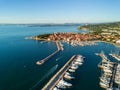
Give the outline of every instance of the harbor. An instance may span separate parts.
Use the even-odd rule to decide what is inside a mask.
[[[64,89],[72,86],[72,84],[67,82],[67,81],[64,80],[66,79],[74,79],[74,77],[70,76],[70,72],[71,73],[77,69],[79,65],[80,67],[83,63],[83,59],[84,57],[80,55],[75,55],[73,56],[72,56],[70,60],[55,74],[49,81],[42,89],[43,90],[55,90]]]
[[[43,64],[48,60],[57,54],[58,52],[63,51],[63,46],[60,41],[56,41],[57,50],[55,51],[51,54],[45,58],[36,62],[37,65],[42,65]]]
[[[120,67],[119,69],[120,64],[115,62],[111,62],[104,53],[103,50],[100,54],[96,54],[98,55],[103,59],[101,61],[98,65],[98,66],[101,70],[101,72],[100,83],[99,83],[101,88],[103,88],[107,90],[120,90],[120,86],[119,88],[120,84],[120,77],[119,72],[120,74]]]
[[[36,64],[37,61],[43,59],[50,54],[57,50],[56,46],[56,42],[39,41],[31,40],[27,40],[23,39],[24,37],[29,36],[34,36],[38,34],[38,33],[43,34],[42,31],[48,31],[48,33],[52,33],[56,31],[60,31],[61,29],[61,32],[67,31],[71,31],[72,32],[71,30],[78,32],[78,31],[74,29],[77,27],[62,27],[62,29],[59,27],[53,27],[49,28],[43,27],[39,27],[39,31],[38,28],[26,27],[14,27],[13,32],[11,33],[11,30],[9,30],[8,25],[6,28],[7,32],[8,32],[16,36],[14,37],[9,38],[7,34],[4,31],[4,38],[8,38],[5,40],[1,39],[1,53],[0,51],[1,57],[0,55],[1,61],[1,75],[0,73],[1,78],[0,83],[1,83],[0,90],[28,90],[38,82],[42,80],[35,88],[35,90],[41,90],[44,86],[50,79],[69,59],[72,55],[76,55],[80,54],[86,57],[83,66],[76,70],[70,69],[68,69],[69,71],[74,72],[71,76],[74,77],[73,80],[69,81],[72,85],[73,86],[66,90],[103,90],[99,85],[99,76],[101,75],[100,71],[97,67],[98,63],[100,62],[100,58],[94,55],[94,53],[98,53],[102,50],[103,50],[105,54],[111,53],[111,51],[115,51],[117,50],[119,51],[120,49],[111,44],[102,42],[98,42],[97,45],[93,46],[88,46],[82,47],[78,46],[74,47],[69,44],[63,42],[64,50],[65,51],[61,51],[47,61],[42,65],[41,66],[37,65]],[[55,71],[50,75],[45,78],[44,78],[48,73],[51,68],[56,65],[58,63],[58,67],[56,71]],[[17,30],[20,32],[20,35],[16,35],[15,31]],[[116,60],[110,56],[112,61],[118,61]],[[31,28],[31,35],[29,32]],[[118,72],[117,77],[119,74]],[[5,29],[2,30],[5,31]],[[21,32],[24,31],[24,33]],[[12,52],[12,53],[9,52],[13,51]],[[13,43],[10,42],[12,41]],[[21,52],[16,52],[19,51]],[[95,78],[90,78],[93,77]]]

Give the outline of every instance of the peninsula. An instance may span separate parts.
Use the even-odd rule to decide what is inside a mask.
[[[94,36],[96,35],[88,34],[74,33],[70,32],[66,33],[68,32],[61,32],[63,33],[58,32],[57,33],[49,34],[38,35],[33,37],[32,38],[32,39],[39,40],[54,41],[62,41],[70,44],[74,46],[78,45],[82,46],[89,45],[95,45],[95,42],[93,41],[98,40],[98,37]]]
[[[85,34],[80,33],[66,32],[58,32],[50,34],[37,35],[37,36],[30,37],[30,39],[38,40],[53,41],[61,41],[66,42],[74,46],[78,45],[82,46],[87,45],[95,45],[95,42],[98,41],[102,41],[111,43],[116,45],[120,45],[120,22],[116,22],[114,23],[106,23],[102,24],[104,23],[100,24],[89,24],[85,25],[87,24],[78,27],[78,30],[89,30],[89,32]]]

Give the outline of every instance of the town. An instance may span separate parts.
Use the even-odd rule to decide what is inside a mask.
[[[40,35],[33,37],[32,38],[32,39],[39,40],[55,41],[62,41],[72,45],[72,46],[81,45],[79,46],[92,45],[96,45],[96,44],[95,40],[99,39],[94,35],[90,34],[82,34],[78,33],[66,32],[60,32],[62,33],[56,32],[58,33],[48,34]]]

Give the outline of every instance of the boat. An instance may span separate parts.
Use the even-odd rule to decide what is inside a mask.
[[[109,61],[109,60],[106,55],[105,55],[103,51],[100,52],[102,53],[96,53],[96,55],[98,55],[103,59],[101,60],[106,62],[107,61]]]
[[[65,72],[66,75],[70,75],[70,73],[69,72]]]
[[[112,74],[112,70],[106,69],[108,68],[104,68],[103,70],[104,72]]]
[[[67,82],[62,79],[62,81],[61,79],[57,85],[58,88],[60,88],[64,89],[68,87],[71,87],[72,85],[72,84]]]
[[[118,53],[110,53],[109,55],[116,59],[116,60],[120,61],[120,55],[119,57]]]
[[[66,74],[65,73],[64,78],[70,80],[76,78],[69,75],[71,74]]]
[[[79,62],[83,62],[83,59],[76,59],[75,61]]]
[[[63,83],[59,83],[55,86],[59,89],[66,89],[66,87]]]
[[[72,64],[72,66],[70,68],[75,70],[78,69],[78,65],[76,64]]]
[[[100,82],[100,86],[103,88],[107,89],[109,87],[108,83],[104,82]]]
[[[120,64],[118,64],[117,67],[115,77],[115,83],[119,84],[120,86]]]
[[[70,69],[67,71],[71,72],[75,72],[75,70],[74,69]]]
[[[56,87],[56,86],[52,89],[55,90],[61,90]]]
[[[84,63],[76,61],[73,63],[76,64],[80,66]]]
[[[72,84],[67,82],[63,80],[60,82],[63,82],[64,85],[68,87],[71,87],[72,85]]]

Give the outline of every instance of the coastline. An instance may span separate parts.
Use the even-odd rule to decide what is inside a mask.
[[[99,40],[95,40],[91,41],[88,42],[101,42],[111,44],[117,47],[120,47],[120,45],[110,42]],[[50,41],[46,39],[31,39],[34,40],[42,41],[53,42],[57,42],[55,41]],[[82,42],[84,42],[83,40]]]
[[[32,37],[27,37],[24,39],[28,39],[40,41],[45,41],[50,42],[63,41],[61,40],[49,40],[48,37],[43,38],[39,38],[36,36],[30,36]],[[101,40],[88,40],[87,42],[102,42],[111,44],[117,47],[120,47],[120,45],[115,43],[105,41]],[[87,41],[78,41],[81,42],[85,42]],[[73,34],[75,34],[74,32]],[[50,35],[52,35],[51,33]],[[44,35],[44,34],[43,33],[43,35]],[[45,38],[46,38],[46,39],[45,40]]]

